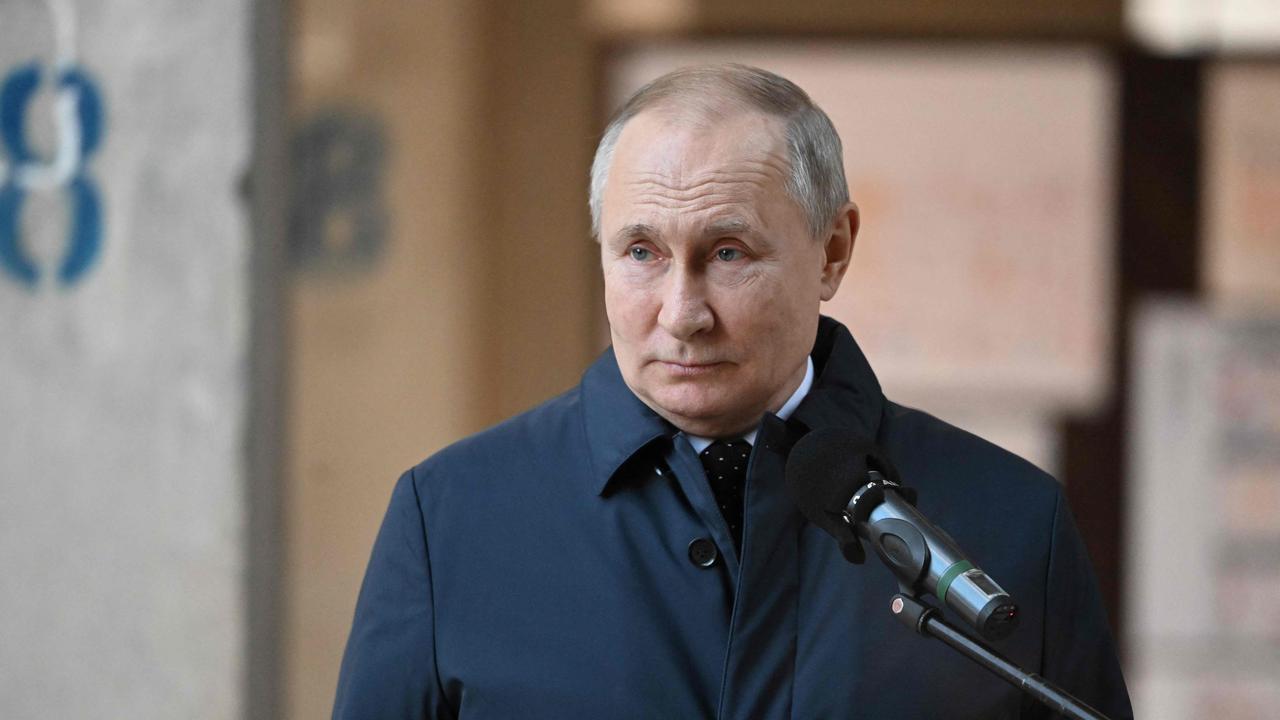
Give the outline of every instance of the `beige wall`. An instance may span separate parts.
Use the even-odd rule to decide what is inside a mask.
[[[293,125],[300,127],[326,108],[341,108],[372,116],[384,129],[387,151],[382,198],[389,222],[382,251],[366,266],[295,270],[290,294],[286,474],[287,578],[285,583],[284,684],[289,718],[327,717],[360,579],[393,483],[400,473],[438,448],[570,386],[593,353],[592,253],[581,195],[589,162],[590,90],[584,43],[574,30],[571,2],[526,4],[501,13],[467,1],[432,2],[301,0],[294,5]]]
[[[284,638],[286,713],[291,718],[327,717],[355,596],[374,533],[395,477],[418,458],[478,424],[477,412],[467,395],[477,386],[473,365],[467,361],[481,345],[474,333],[478,291],[468,278],[475,268],[478,247],[452,241],[468,234],[474,172],[458,149],[470,143],[474,132],[464,119],[478,103],[475,33],[457,31],[475,22],[466,2],[417,4],[415,12],[398,11],[394,3],[353,4],[320,0],[296,3],[293,122],[299,127],[323,107],[357,108],[382,122],[388,149],[382,196],[390,220],[384,248],[370,267],[323,273],[296,271],[291,297],[289,375],[286,415],[290,420],[284,501],[287,532],[286,628]]]

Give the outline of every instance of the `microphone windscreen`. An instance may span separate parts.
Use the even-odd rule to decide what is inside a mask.
[[[863,553],[853,529],[844,521],[842,514],[856,490],[867,482],[869,469],[880,469],[882,456],[877,447],[849,428],[822,428],[810,432],[800,439],[790,452],[785,469],[787,492],[800,511],[808,520],[834,537],[848,560],[857,563],[862,561]]]

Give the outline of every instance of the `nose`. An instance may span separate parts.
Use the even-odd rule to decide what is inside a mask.
[[[667,276],[668,282],[663,294],[661,310],[658,317],[659,325],[671,335],[679,340],[686,340],[711,328],[714,324],[714,315],[707,300],[704,279],[693,272],[685,266],[676,264]]]

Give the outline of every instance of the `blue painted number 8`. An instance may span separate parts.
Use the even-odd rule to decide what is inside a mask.
[[[41,161],[28,143],[25,130],[28,108],[40,84],[40,70],[35,62],[12,71],[0,89],[0,137],[7,152],[10,170],[0,186],[0,268],[29,286],[35,286],[40,274],[39,269],[22,247],[18,232],[20,214],[26,193],[37,184],[26,180],[31,172],[44,170],[58,175],[58,183],[68,195],[72,210],[69,241],[57,275],[64,285],[70,285],[82,278],[99,254],[101,242],[101,205],[96,185],[86,173],[85,161],[99,146],[102,133],[102,103],[96,87],[83,72],[75,68],[64,71],[58,79],[59,95],[71,92],[76,100],[74,121],[78,124],[79,140],[72,166],[62,171],[57,167],[39,169]]]

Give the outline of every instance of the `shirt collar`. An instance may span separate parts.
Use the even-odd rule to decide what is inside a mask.
[[[814,364],[811,355],[806,360],[806,371],[802,382],[783,405],[776,413],[777,417],[784,421],[789,418],[807,394],[812,386],[814,377]],[[714,442],[713,438],[685,434],[688,440],[695,450],[699,454]],[[758,428],[752,430],[741,438],[750,444],[754,445]]]
[[[805,381],[780,412],[788,411],[794,421],[809,429],[830,426],[846,427],[868,438],[875,439],[884,402],[878,381],[849,331],[841,323],[826,317],[821,317]],[[605,493],[610,481],[629,460],[651,445],[670,442],[678,430],[641,401],[624,382],[611,347],[585,372],[580,387],[584,431],[591,468],[590,488],[599,495]]]

